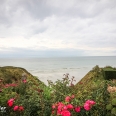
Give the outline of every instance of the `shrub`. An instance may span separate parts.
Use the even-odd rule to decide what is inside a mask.
[[[32,78],[28,75],[26,79],[19,80],[17,83],[15,80],[11,83],[5,84],[7,83],[2,83],[1,85],[2,87],[0,91],[0,115],[3,116],[39,116],[37,115],[46,116],[54,116],[58,115],[65,116],[71,116],[69,115],[76,116],[94,116],[92,115],[99,116],[115,116],[116,110],[116,93],[114,92],[111,93],[107,91],[109,84],[110,86],[114,86],[116,85],[115,81],[104,80],[100,81],[100,74],[102,73],[99,73],[99,78],[95,79],[89,77],[89,80],[80,81],[76,87],[73,83],[75,81],[73,76],[70,80],[69,78],[69,74],[68,74],[63,75],[66,76],[61,80],[57,80],[54,84],[52,81],[48,81],[50,85],[46,86],[44,84],[39,82],[36,78]],[[95,73],[94,71],[91,73]]]

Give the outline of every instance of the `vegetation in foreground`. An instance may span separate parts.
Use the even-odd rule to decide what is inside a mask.
[[[95,66],[90,72],[75,85],[73,85],[74,80],[74,76],[70,79],[68,74],[64,74],[64,78],[61,80],[57,80],[54,84],[52,81],[48,81],[48,86],[45,85],[39,80],[24,69],[23,68],[11,67],[0,67],[0,115],[3,116],[115,116],[116,114],[116,77],[115,73],[116,69],[108,66],[103,68],[99,68],[99,66]]]

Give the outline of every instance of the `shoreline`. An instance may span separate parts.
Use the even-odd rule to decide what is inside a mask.
[[[60,80],[65,77],[62,75],[68,73],[70,74],[69,78],[71,78],[73,76],[75,77],[76,83],[84,77],[90,70],[97,65],[100,67],[109,66],[116,67],[116,58],[115,56],[111,57],[107,57],[105,56],[103,57],[72,57],[62,58],[24,58],[26,59],[20,58],[13,58],[1,59],[0,57],[0,65],[1,67],[6,66],[8,66],[21,67],[25,69],[29,72],[34,76],[35,76],[47,85],[48,84],[47,80],[50,80],[54,82],[57,81],[58,78]]]

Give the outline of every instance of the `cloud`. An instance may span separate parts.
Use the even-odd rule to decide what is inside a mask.
[[[28,54],[32,55],[32,53],[37,53],[36,51],[40,52],[42,50],[46,53],[54,55],[56,53],[50,51],[62,51],[61,55],[65,55],[65,51],[71,51],[72,50],[78,53],[77,55],[116,55],[116,46],[115,48],[116,42],[116,6],[115,8],[116,0],[109,1],[111,0],[93,0],[95,1],[87,0],[50,0],[14,0],[16,1],[9,0],[4,1],[0,1],[0,53],[3,53],[7,55],[6,51],[18,49],[17,52],[22,51],[28,51]],[[14,51],[12,54],[16,54]]]
[[[53,49],[55,50],[51,49],[49,49],[43,50],[45,49],[39,50],[32,49],[22,48],[11,48],[9,49],[4,49],[4,51],[0,51],[1,57],[0,55],[0,59],[2,57],[23,57],[21,58],[30,57],[61,57],[61,56],[65,57],[63,56],[67,57],[71,57],[75,56],[76,53],[76,56],[80,55],[78,56],[83,56],[84,54],[83,55],[84,51],[82,50],[68,49]]]

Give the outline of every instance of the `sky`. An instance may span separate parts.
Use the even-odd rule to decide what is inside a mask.
[[[116,0],[0,0],[0,57],[42,57],[63,56],[116,56]]]

